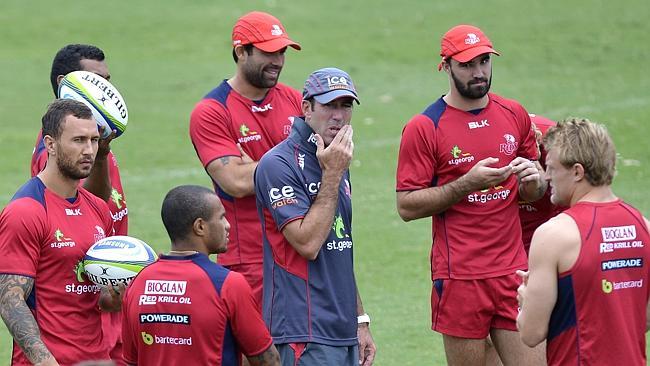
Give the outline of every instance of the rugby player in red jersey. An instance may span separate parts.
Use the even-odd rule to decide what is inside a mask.
[[[217,195],[208,188],[197,186],[180,186],[171,190],[164,199],[161,211],[162,219],[171,241],[171,250],[166,254],[162,254],[159,260],[142,270],[130,285],[125,296],[123,310],[123,326],[124,356],[127,363],[134,365],[240,365],[243,352],[251,366],[280,366],[279,355],[258,310],[249,285],[241,274],[229,270],[209,259],[208,255],[223,252],[227,249],[229,224],[225,216],[225,211]]]
[[[111,150],[110,145],[114,135],[110,135],[107,139],[100,139],[97,155],[91,173],[83,182],[83,186],[91,193],[107,202],[114,222],[115,235],[128,235],[128,209],[125,194],[122,185],[117,158]],[[96,46],[84,44],[68,44],[59,50],[53,59],[50,75],[50,80],[53,93],[57,96],[60,82],[68,73],[81,70],[91,72],[110,80],[111,76],[105,58],[104,52]],[[122,360],[122,349],[120,337],[121,327],[121,314],[114,312],[102,313],[102,329],[105,341],[111,349],[111,357],[119,366],[124,364]],[[43,170],[48,160],[48,155],[44,143],[42,131],[39,132],[33,152],[30,171],[33,177]]]
[[[121,305],[120,294],[93,284],[84,278],[81,263],[88,248],[98,240],[113,235],[113,221],[106,203],[81,187],[79,183],[91,173],[98,147],[99,135],[91,110],[79,101],[59,99],[51,103],[42,120],[43,139],[48,158],[45,168],[19,189],[0,215],[0,249],[7,260],[0,261],[0,314],[14,340],[12,365],[72,365],[82,360],[109,360],[109,350],[101,331],[101,310],[118,311]]]
[[[297,90],[278,82],[285,60],[285,52],[289,46],[299,51],[300,45],[290,39],[282,23],[275,17],[267,13],[255,11],[244,15],[237,20],[232,33],[233,57],[236,65],[235,75],[212,90],[195,106],[190,119],[190,137],[200,160],[213,182],[216,191],[225,207],[228,220],[232,224],[230,230],[230,242],[227,252],[219,255],[217,261],[229,269],[242,273],[251,285],[261,313],[262,294],[262,267],[263,257],[261,229],[257,215],[253,182],[253,173],[259,160],[265,152],[285,139],[291,130],[292,118],[301,114],[301,95]]]
[[[517,322],[523,342],[533,347],[546,339],[548,365],[646,365],[646,340],[649,287],[648,260],[650,256],[648,221],[639,211],[616,196],[611,187],[615,172],[616,153],[614,145],[604,126],[585,119],[574,119],[561,122],[547,132],[544,143],[548,152],[546,178],[550,183],[552,204],[570,207],[535,230],[530,249],[529,272],[517,271],[523,280],[518,290],[518,299],[521,309]]]
[[[526,257],[521,239],[521,229],[518,216],[518,200],[535,201],[545,193],[546,185],[539,172],[538,151],[528,112],[518,103],[489,92],[492,73],[492,55],[497,54],[488,38],[479,28],[468,25],[459,25],[449,30],[442,38],[440,69],[448,74],[450,91],[411,119],[404,128],[400,147],[397,171],[397,205],[400,216],[406,221],[428,217],[433,217],[433,243],[431,259],[432,279],[432,328],[442,334],[448,363],[481,365],[485,363],[485,339],[490,335],[505,365],[543,364],[543,351],[526,348],[516,332],[517,303],[513,295],[519,283],[514,270],[526,268]]]

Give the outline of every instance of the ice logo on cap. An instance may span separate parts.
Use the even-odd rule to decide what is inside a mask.
[[[271,34],[274,36],[281,36],[283,33],[282,29],[277,24],[273,24],[272,27]]]
[[[348,83],[347,79],[343,76],[328,76],[327,79],[328,83],[328,87],[331,89],[344,89],[348,87]]]
[[[480,42],[480,38],[475,34],[473,33],[469,33],[468,32],[467,37],[464,41],[464,43],[468,45],[472,45]]]

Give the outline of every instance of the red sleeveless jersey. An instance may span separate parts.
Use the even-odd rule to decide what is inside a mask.
[[[547,356],[549,365],[646,365],[645,343],[646,311],[649,293],[648,287],[649,267],[645,265],[650,257],[650,236],[642,215],[634,208],[618,200],[613,202],[603,203],[580,202],[564,212],[574,219],[579,229],[581,237],[581,249],[577,260],[571,269],[558,275],[558,299],[551,315],[547,340]]]

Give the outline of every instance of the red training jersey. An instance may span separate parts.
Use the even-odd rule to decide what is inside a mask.
[[[528,253],[533,234],[537,227],[556,215],[562,210],[550,202],[551,190],[547,189],[543,197],[534,202],[519,201],[519,212],[522,229],[522,239],[526,253]],[[556,122],[541,116],[529,114],[532,121],[544,136],[550,127],[556,126]],[[540,146],[540,157],[539,162],[545,170],[545,162],[546,152],[543,146]]]
[[[109,166],[109,175],[111,182],[111,195],[107,203],[114,222],[115,235],[128,235],[128,210],[124,191],[122,185],[117,160],[113,153],[109,152],[107,157]],[[31,176],[34,177],[44,169],[48,159],[48,155],[43,142],[42,131],[39,131],[32,157],[31,164]]]
[[[550,318],[547,340],[547,357],[549,365],[646,365],[645,339],[646,311],[650,290],[649,283],[650,235],[641,214],[635,209],[620,200],[604,203],[580,202],[565,211],[576,223],[580,232],[581,244],[579,256],[571,269],[558,275],[558,288],[557,301]]]
[[[123,330],[122,334],[125,360],[128,364],[149,365],[160,365],[169,364],[176,360],[186,365],[241,365],[242,353],[248,356],[260,355],[271,346],[272,340],[259,313],[249,285],[241,274],[231,271],[213,262],[204,254],[198,253],[182,257],[162,255],[159,260],[142,270],[128,287],[123,304]]]
[[[280,83],[270,89],[262,101],[253,101],[240,95],[224,80],[220,85],[205,96],[195,107],[191,115],[189,132],[191,139],[201,163],[206,167],[216,159],[228,156],[241,156],[237,142],[253,160],[258,161],[266,152],[286,138],[290,133],[293,117],[301,115],[302,97],[298,91]],[[218,255],[218,263],[225,265],[263,263],[262,236],[254,195],[242,198],[235,198],[225,192],[213,181],[215,188],[226,210],[226,217],[231,224],[228,249],[226,253]]]
[[[113,223],[106,203],[82,188],[78,188],[78,195],[72,203],[47,189],[39,178],[34,177],[21,187],[0,215],[0,251],[6,259],[0,262],[0,273],[30,277],[34,279],[34,286],[26,302],[32,312],[40,330],[40,337],[60,365],[71,365],[84,360],[100,360],[109,358],[101,329],[100,311],[98,307],[100,288],[85,278],[81,264],[88,248],[98,240],[113,234]],[[31,365],[18,345],[14,341],[12,365]]]
[[[494,156],[500,160],[494,167],[503,167],[519,156],[537,161],[538,151],[529,116],[523,107],[516,102],[490,93],[488,106],[478,111],[463,111],[450,106],[441,98],[427,108],[424,112],[413,117],[404,128],[400,146],[397,170],[397,191],[410,191],[445,185],[465,174],[480,160]],[[432,279],[478,279],[495,277],[513,273],[517,269],[526,268],[526,258],[521,239],[521,229],[518,213],[518,184],[515,176],[511,175],[507,180],[493,187],[471,193],[445,211],[432,218],[433,243],[431,259]]]

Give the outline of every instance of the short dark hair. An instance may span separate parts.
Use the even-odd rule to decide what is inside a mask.
[[[49,105],[45,114],[42,118],[42,126],[43,136],[48,135],[57,140],[61,135],[65,118],[70,115],[80,119],[92,119],[93,117],[92,111],[84,103],[70,99],[57,99]]]
[[[253,44],[245,44],[247,45],[243,45],[243,47],[245,51],[248,55],[251,55],[253,51]],[[236,63],[238,62],[238,58],[235,51],[235,50],[234,46],[232,50],[232,55],[235,62]]]
[[[192,185],[183,185],[174,188],[168,192],[163,201],[162,205],[161,214],[162,220],[171,241],[174,242],[187,238],[196,219],[201,218],[205,220],[210,220],[215,213],[214,209],[205,198],[208,195],[215,195],[214,191],[202,186]]]
[[[89,59],[99,61],[103,61],[105,58],[104,52],[96,46],[83,44],[69,44],[58,51],[53,60],[50,77],[52,87],[55,97],[57,97],[58,86],[57,79],[58,75],[66,75],[71,72],[81,70],[81,66],[80,61],[83,59]]]

